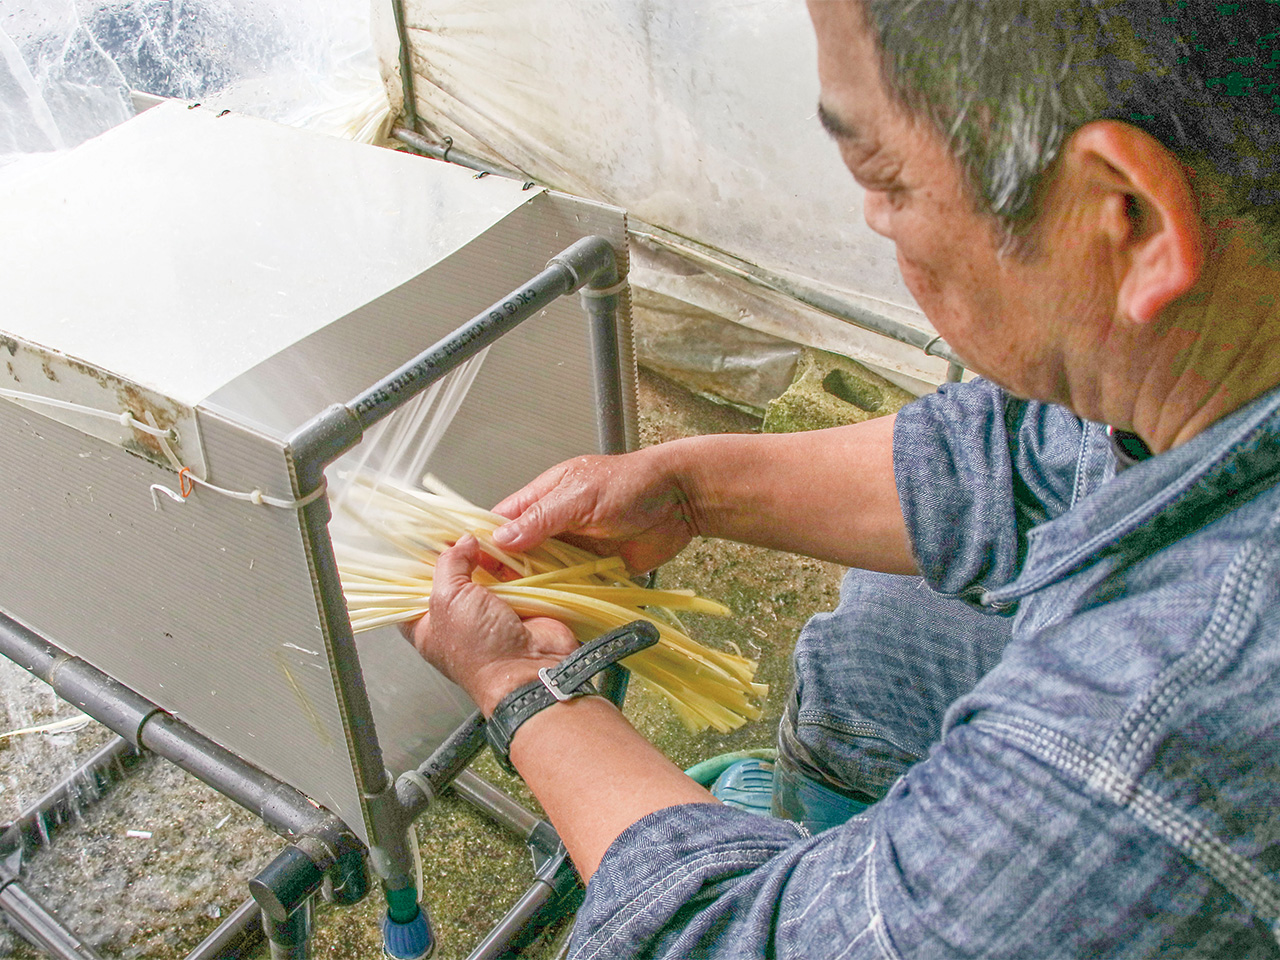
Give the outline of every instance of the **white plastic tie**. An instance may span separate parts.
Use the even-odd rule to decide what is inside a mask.
[[[179,503],[184,503],[185,499],[169,488],[161,484],[153,484],[149,488],[153,502],[153,506],[156,511],[160,510],[159,494],[163,494],[168,497]]]
[[[322,481],[320,485],[308,494],[298,499],[287,499],[266,495],[259,489],[248,491],[238,491],[218,486],[193,474],[188,468],[182,467],[179,472],[183,482],[203,487],[210,491],[236,500],[283,509],[300,510],[321,497],[327,490],[327,481]],[[153,484],[150,488],[155,508],[159,509],[158,493],[162,493],[179,503],[185,503],[191,493],[176,492],[163,484]]]
[[[591,299],[598,299],[614,295],[624,290],[627,287],[628,281],[626,277],[609,287],[603,288],[593,288],[585,286],[579,290],[581,296]]]
[[[45,396],[0,387],[0,397],[49,406],[103,419],[114,420],[123,426],[132,428],[159,439],[176,439],[176,432],[172,429],[161,429],[153,423],[150,425],[138,419],[128,410],[118,413]]]

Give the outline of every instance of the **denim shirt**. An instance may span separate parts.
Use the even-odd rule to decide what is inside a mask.
[[[675,806],[644,817],[616,839],[589,885],[571,945],[573,958],[692,957],[985,957],[1280,956],[1275,936],[1280,909],[1280,529],[1280,391],[1266,396],[1220,421],[1185,444],[1117,474],[1104,429],[1052,406],[1014,401],[988,383],[951,386],[902,410],[895,429],[895,469],[901,503],[921,569],[934,589],[1013,617],[1012,638],[1000,663],[948,711],[941,740],[865,814],[813,838],[794,824],[713,805]]]

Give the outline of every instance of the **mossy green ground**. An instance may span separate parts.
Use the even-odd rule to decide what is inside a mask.
[[[854,361],[839,355],[805,348],[798,363],[791,387],[767,405],[762,428],[765,432],[782,433],[826,428],[860,422],[897,411],[913,399],[912,395]]]

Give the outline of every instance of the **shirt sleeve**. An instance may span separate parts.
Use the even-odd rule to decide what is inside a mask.
[[[738,960],[745,957],[790,960],[905,960],[917,957],[1134,957],[1160,955],[1171,936],[1187,938],[1200,910],[1238,911],[1212,882],[1118,807],[1091,799],[1081,785],[1019,748],[1014,738],[966,725],[953,730],[939,750],[909,771],[883,799],[849,823],[809,838],[791,823],[706,804],[670,807],[639,820],[614,842],[589,885],[571,940],[571,960]],[[1264,927],[1240,956],[1270,941]],[[1251,931],[1251,917],[1233,917],[1236,931]]]
[[[1083,445],[1090,439],[1081,421],[1064,408],[1014,399],[989,381],[978,380],[964,384],[949,384],[900,410],[895,424],[894,467],[899,500],[917,561],[928,584],[940,593],[974,602],[1015,578],[1025,555],[1027,534],[1033,527],[1067,510],[1079,494],[1081,465],[1087,462]]]

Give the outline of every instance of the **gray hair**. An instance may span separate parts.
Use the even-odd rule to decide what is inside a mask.
[[[1276,247],[1280,241],[1280,3],[1150,0],[863,0],[863,9],[881,54],[882,75],[890,94],[911,113],[929,120],[946,138],[979,208],[992,214],[1016,250],[1036,218],[1038,194],[1067,137],[1093,120],[1116,119],[1144,129],[1195,169],[1221,183],[1228,194],[1226,214],[1253,218]]]

